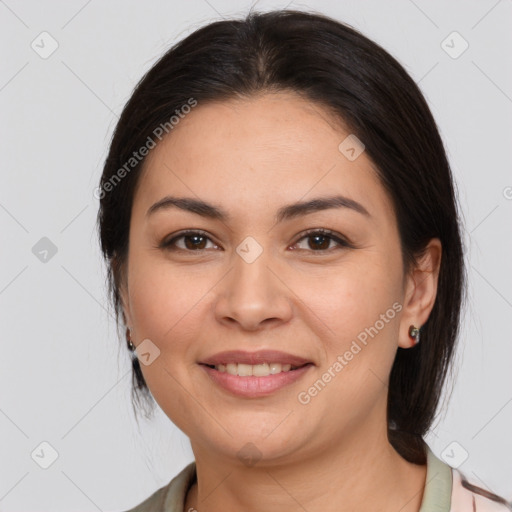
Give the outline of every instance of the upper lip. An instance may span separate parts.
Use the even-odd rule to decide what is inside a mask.
[[[200,364],[213,365],[235,363],[254,365],[265,363],[273,363],[290,364],[293,366],[302,366],[312,362],[299,356],[275,350],[263,350],[252,352],[241,350],[235,350],[233,351],[226,351],[215,354],[201,361]]]

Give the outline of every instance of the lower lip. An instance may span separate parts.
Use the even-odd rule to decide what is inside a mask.
[[[284,387],[300,379],[314,365],[310,363],[297,369],[261,377],[255,376],[242,376],[232,375],[226,372],[221,372],[215,369],[205,365],[201,365],[205,370],[214,382],[224,389],[238,396],[253,398],[267,396]]]

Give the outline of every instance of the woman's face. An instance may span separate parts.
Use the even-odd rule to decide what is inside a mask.
[[[411,346],[407,333],[410,323],[421,324],[427,319],[414,317],[409,304],[414,286],[404,277],[397,225],[392,205],[364,150],[338,126],[321,106],[309,103],[292,93],[279,92],[247,99],[196,106],[148,156],[132,209],[126,288],[122,290],[124,309],[135,346],[144,341],[141,369],[153,396],[168,417],[191,438],[193,448],[216,457],[280,461],[322,452],[369,435],[386,431],[387,380],[398,346]],[[223,351],[254,352],[266,350],[281,351],[310,363],[305,368],[263,377],[233,376],[202,364]],[[225,218],[216,218],[206,206],[193,212],[170,204],[148,213],[151,206],[168,196],[205,202],[224,212]],[[330,208],[282,208],[337,196],[347,199]],[[275,354],[263,356],[259,363],[273,363],[288,359]],[[230,367],[240,373],[272,370],[265,367]],[[314,232],[320,229],[332,230],[331,237]],[[179,236],[185,230],[203,233]]]

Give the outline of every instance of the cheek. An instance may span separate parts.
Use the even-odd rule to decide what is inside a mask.
[[[134,271],[129,277],[130,304],[138,339],[149,338],[162,349],[168,350],[175,353],[186,349],[195,333],[193,329],[199,329],[206,313],[206,298],[211,288],[211,284],[207,276],[194,275],[192,270],[188,271],[178,270],[160,258],[140,257],[135,256],[132,261]]]
[[[321,416],[330,425],[339,425],[341,414],[346,422],[359,421],[386,394],[386,384],[396,352],[400,312],[402,308],[397,280],[400,276],[398,269],[391,267],[384,271],[381,265],[366,262],[337,272],[325,280],[326,285],[320,287],[318,281],[311,281],[308,290],[302,289],[298,294],[307,298],[304,304],[315,313],[320,330],[316,334],[320,340],[323,353],[320,367],[315,377],[304,383],[297,401],[301,404],[307,404],[304,409],[311,412],[311,418]]]
[[[196,421],[191,416],[190,392],[193,388],[189,383],[192,368],[196,372],[195,355],[194,350],[201,341],[202,326],[208,313],[206,309],[206,296],[211,288],[211,283],[205,278],[191,278],[190,272],[178,272],[167,263],[160,263],[148,257],[137,259],[132,259],[134,269],[129,286],[130,292],[130,304],[138,342],[148,339],[156,345],[160,352],[151,364],[147,365],[141,363],[140,367],[146,382],[155,400],[177,426],[183,429],[189,429]]]
[[[401,300],[400,287],[401,280],[399,270],[396,265],[385,265],[376,261],[375,255],[371,255],[327,272],[319,271],[305,279],[297,279],[293,286],[299,297],[304,298],[304,302],[317,318],[323,326],[328,339],[334,344],[355,336],[360,332],[378,322],[383,313],[386,317],[386,325],[396,322],[397,305],[393,309],[393,304]],[[377,327],[382,328],[381,321]]]
[[[371,406],[386,390],[386,383],[396,352],[401,306],[401,268],[383,253],[371,252],[361,254],[359,259],[337,269],[322,279],[311,279],[307,288],[297,288],[298,296],[307,297],[305,310],[314,311],[319,331],[315,333],[321,344],[323,355],[319,372],[321,381],[316,386],[314,381],[305,384],[323,390],[316,395],[316,389],[311,389],[311,399],[323,414],[338,414],[329,408],[335,403],[345,411],[349,410],[355,415]],[[303,389],[308,396],[308,389]]]

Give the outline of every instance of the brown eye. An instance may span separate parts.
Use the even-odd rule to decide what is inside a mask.
[[[294,248],[302,240],[308,240],[307,247],[299,248],[302,250],[309,250],[315,252],[323,252],[332,250],[331,243],[335,241],[339,248],[352,246],[347,241],[338,236],[334,235],[332,231],[323,229],[317,230],[309,230],[308,232],[294,244]]]
[[[163,241],[160,245],[160,247],[168,250],[180,250],[192,252],[197,251],[201,251],[207,249],[207,241],[211,239],[204,233],[200,231],[186,231],[168,240]],[[176,242],[183,240],[183,244],[180,245]]]

